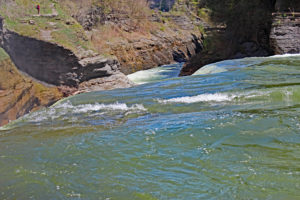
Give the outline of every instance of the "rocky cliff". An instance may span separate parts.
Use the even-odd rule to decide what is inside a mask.
[[[179,13],[167,12],[162,13],[157,11],[152,11],[148,16],[137,16],[131,17],[119,10],[104,15],[101,7],[92,7],[84,13],[81,12],[74,16],[85,29],[99,52],[116,56],[121,64],[120,70],[125,74],[129,74],[138,71],[176,62],[184,62],[203,49],[202,36],[197,20],[193,20],[183,11]]]
[[[226,15],[221,14],[221,18],[226,26],[223,30],[213,26],[210,24],[206,29],[211,30],[204,39],[205,47],[203,51],[190,59],[184,66],[181,71],[180,75],[190,75],[205,65],[222,60],[258,56],[267,56],[276,54],[295,53],[300,53],[300,30],[299,28],[300,14],[296,12],[299,11],[300,7],[299,1],[289,0],[271,0],[269,1],[246,1],[242,3],[237,3],[235,7]],[[226,12],[226,8],[221,12]]]
[[[36,2],[29,0],[25,2],[21,0],[8,0],[4,2],[10,7],[0,7],[0,15],[4,18],[0,18],[0,45],[6,52],[6,58],[0,65],[2,71],[0,79],[1,92],[0,101],[0,125],[21,116],[30,111],[50,104],[65,96],[83,92],[103,90],[132,86],[134,84],[124,75],[137,71],[175,62],[183,62],[203,49],[202,35],[196,22],[183,11],[175,13],[152,11],[147,7],[146,1],[125,0],[111,1],[104,1],[108,4],[96,4],[99,1],[85,2],[83,7],[81,2],[66,0],[58,1],[46,0],[41,3],[41,14],[36,14],[32,6]],[[11,85],[6,83],[9,76],[12,80]],[[176,1],[167,1],[171,4]]]
[[[116,43],[111,43],[109,52],[117,57],[121,64],[121,71],[126,74],[129,74],[141,70],[149,69],[158,66],[168,64],[175,62],[184,62],[201,51],[203,47],[202,34],[197,30],[197,26],[186,16],[177,16],[165,14],[165,19],[169,20],[169,23],[172,23],[174,27],[170,28],[168,25],[165,30],[157,30],[146,36],[139,36],[135,38]]]
[[[91,80],[91,79],[107,77],[112,75],[119,74],[119,64],[117,60],[113,58],[104,57],[96,54],[90,54],[86,57],[80,57],[70,50],[57,44],[21,35],[5,28],[3,20],[0,18],[0,24],[3,24],[0,28],[1,42],[1,46],[9,55],[19,70],[40,81],[57,86],[67,86],[77,88],[79,87],[80,83]],[[130,85],[131,84],[125,85],[125,87]]]
[[[270,37],[270,45],[272,49],[274,49],[275,54],[296,53],[300,53],[300,13],[284,13],[278,12],[280,13],[274,13],[273,16],[273,20]]]
[[[129,87],[133,85],[125,75],[119,71],[120,66],[119,62],[113,57],[105,57],[92,52],[86,53],[76,54],[71,50],[59,45],[59,44],[25,36],[6,28],[5,22],[1,17],[0,22],[0,45],[6,52],[1,49],[2,58],[0,65],[1,70],[0,83],[0,126],[27,113],[32,110],[51,104],[63,97],[77,93],[90,91],[111,89],[125,87]]]
[[[16,68],[14,64],[4,50],[0,48],[0,126],[5,124],[12,120],[16,119],[32,110],[38,109],[44,106],[48,106],[52,104],[63,97],[63,95],[57,87],[46,86],[35,81],[24,75]]]

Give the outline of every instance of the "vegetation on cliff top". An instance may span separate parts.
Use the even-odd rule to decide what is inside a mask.
[[[0,8],[0,14],[5,20],[5,24],[7,28],[16,32],[22,35],[52,42],[70,49],[77,53],[81,53],[78,51],[82,49],[84,50],[93,49],[92,45],[85,34],[83,29],[81,25],[75,20],[70,16],[69,16],[58,2],[53,0],[46,0],[38,2],[33,0],[0,0],[1,7]],[[41,13],[39,16],[35,7],[38,4],[40,4],[41,9]]]
[[[82,51],[90,50],[97,51],[101,54],[111,54],[110,48],[111,44],[122,43],[122,41],[130,41],[139,38],[145,38],[150,37],[153,33],[161,31],[166,33],[176,25],[162,15],[159,16],[152,10],[148,7],[149,0],[80,0],[63,0],[59,1],[53,0],[45,0],[41,1],[31,0],[0,0],[0,14],[5,20],[5,24],[8,29],[15,31],[22,35],[31,37],[55,43],[71,50],[78,55],[82,55]],[[41,9],[41,13],[39,16],[35,7],[38,3]],[[89,20],[93,21],[87,29],[85,22]],[[149,20],[154,15],[158,16],[159,20]],[[181,30],[177,28],[179,34]]]
[[[1,48],[0,49],[0,62],[4,60],[9,58],[8,54]]]
[[[59,2],[68,15],[73,17],[84,27],[91,41],[98,53],[108,55],[115,55],[119,60],[124,68],[130,68],[129,72],[141,70],[149,60],[139,54],[142,52],[146,53],[145,47],[150,43],[154,45],[153,50],[161,51],[163,44],[167,43],[171,40],[180,40],[176,43],[180,43],[181,39],[192,33],[196,35],[200,35],[199,30],[195,25],[195,30],[185,30],[179,26],[173,19],[185,20],[184,16],[186,15],[185,10],[174,9],[169,12],[163,12],[157,9],[151,10],[149,7],[152,0],[113,0],[91,0],[87,1],[79,0],[74,1],[68,0],[63,0]],[[155,57],[155,51],[148,58]],[[159,65],[159,59],[156,64]],[[183,18],[175,18],[183,16]]]

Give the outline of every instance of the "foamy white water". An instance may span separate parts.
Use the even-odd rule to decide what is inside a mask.
[[[178,63],[170,65],[166,65],[159,67],[153,68],[148,70],[144,70],[136,72],[127,76],[131,81],[137,84],[143,84],[151,82],[153,82],[165,79],[170,78],[178,77],[180,70],[183,64],[184,63]]]
[[[164,77],[165,76],[159,74],[162,72],[162,71],[156,68],[150,70],[140,71],[136,72],[127,76],[131,81],[137,84],[144,84],[151,81],[158,79],[163,79]]]
[[[206,102],[220,102],[231,101],[237,96],[233,95],[225,94],[215,93],[217,94],[203,94],[195,96],[190,96],[174,98],[165,100],[160,100],[159,98],[158,102],[163,103],[185,103],[190,104],[188,103]]]
[[[280,58],[291,57],[295,57],[300,56],[300,53],[296,54],[286,54],[278,55],[270,56],[270,58]]]
[[[120,111],[137,110],[146,111],[146,110],[143,105],[137,104],[131,105],[133,106],[128,106],[127,104],[123,103],[105,104],[101,104],[98,103],[94,104],[87,104],[83,105],[73,106],[73,112],[78,113],[82,113],[95,111],[104,110]],[[69,106],[70,105],[66,105],[67,109]]]
[[[212,64],[211,65],[207,65],[203,67],[194,73],[193,75],[197,75],[212,74],[219,73],[227,71],[225,68],[222,68],[216,65]]]
[[[103,114],[111,112],[128,112],[133,113],[144,112],[148,110],[141,104],[136,104],[130,105],[130,106],[124,103],[118,103],[118,102],[110,104],[103,104],[99,103],[91,104],[87,104],[73,105],[70,101],[66,101],[66,102],[56,105],[46,109],[41,110],[37,112],[31,113],[19,119],[20,120],[28,120],[34,122],[40,122],[42,121],[51,119],[52,120],[65,116],[76,114],[80,114],[96,112],[100,115]]]

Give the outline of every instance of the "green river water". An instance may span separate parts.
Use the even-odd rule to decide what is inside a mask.
[[[176,78],[182,64],[175,64],[133,74],[129,76],[133,81],[141,84],[131,88],[81,94],[61,101],[49,108],[31,113],[0,129],[0,199],[101,199],[105,200],[184,199],[188,200],[207,199],[300,199],[300,55],[286,55],[264,58],[251,58],[224,61],[203,67],[195,75],[188,77]]]

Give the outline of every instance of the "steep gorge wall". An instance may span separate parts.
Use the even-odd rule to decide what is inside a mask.
[[[273,13],[273,17],[271,30],[270,37],[270,45],[273,50],[275,54],[295,53],[300,53],[300,1],[296,0],[277,0],[275,8],[276,12]]]
[[[134,84],[119,70],[120,66],[119,62],[114,58],[110,58],[97,55],[82,57],[76,55],[70,50],[56,44],[24,36],[5,28],[4,20],[0,19],[0,46],[7,52],[5,53],[0,47],[0,126],[5,124],[33,110],[50,105],[63,97],[77,93],[126,87],[130,87]]]
[[[93,6],[84,13],[83,11],[75,17],[85,30],[90,32],[91,38],[96,38],[94,43],[95,47],[106,53],[116,56],[121,65],[120,69],[123,73],[128,74],[141,70],[153,68],[162,65],[178,62],[185,62],[193,56],[200,52],[203,48],[203,38],[202,34],[199,30],[196,21],[187,16],[187,13],[183,11],[179,14],[178,13],[151,11],[151,14],[144,16],[135,18],[134,16],[130,17],[118,10],[110,13],[104,14],[102,7]],[[158,1],[149,1],[153,8],[160,8],[160,2],[172,6],[175,2],[174,0],[166,1]],[[111,29],[111,35],[106,42],[101,36],[101,29]],[[144,22],[149,27],[142,27]],[[98,41],[101,45],[97,46]],[[112,36],[115,34],[120,36]]]
[[[143,38],[133,41],[130,43],[116,44],[111,46],[111,52],[117,57],[121,64],[121,68],[120,69],[123,73],[128,74],[141,70],[149,69],[154,67],[172,63],[177,62],[184,62],[201,51],[203,47],[201,35],[198,35],[188,32],[184,35],[176,34],[171,34],[167,35],[165,32],[160,32],[159,35],[154,35],[150,38]]]
[[[33,110],[39,109],[44,106],[48,106],[52,104],[63,97],[63,94],[55,87],[45,86],[25,76],[18,70],[10,59],[8,55],[0,47],[0,126],[5,124],[12,120],[14,120]]]
[[[3,31],[3,35],[4,33],[2,46],[9,55],[17,67],[18,69],[39,80],[50,84],[57,85],[63,85],[74,86],[78,85],[79,81],[79,77],[76,72],[79,68],[78,60],[72,52],[57,45],[32,38],[22,36],[14,32],[7,30]]]
[[[2,20],[0,18],[0,28],[1,42],[0,46],[8,53],[12,60],[19,70],[36,79],[45,83],[57,86],[67,86],[77,88],[79,87],[80,83],[91,79],[108,77],[109,76],[120,73],[119,68],[120,67],[119,63],[116,59],[104,57],[99,55],[95,55],[83,58],[76,55],[70,50],[58,45],[57,44],[20,35],[17,33],[6,29]]]
[[[300,14],[298,13],[274,13],[273,16],[273,20],[270,37],[270,45],[272,49],[274,49],[275,54],[297,53],[300,53]]]
[[[38,80],[58,86],[63,85],[73,87],[77,87],[82,82],[95,78],[106,77],[118,72],[119,65],[118,61],[100,56],[86,57],[88,58],[81,59],[70,50],[56,44],[20,35],[19,34],[6,29],[2,26],[0,30],[2,34],[2,41],[1,45],[10,56],[17,68]]]
[[[300,11],[300,2],[297,0],[271,0],[269,1],[257,1],[256,4],[253,4],[251,9],[246,7],[247,1],[238,5],[242,8],[247,8],[245,12],[238,9],[232,14],[230,19],[224,19],[224,21],[228,21],[228,25],[224,31],[216,30],[210,33],[204,40],[206,45],[203,51],[190,59],[182,68],[180,75],[190,75],[192,74],[205,65],[222,60],[258,56],[267,56],[276,54],[295,53],[300,53],[300,14],[297,12]],[[248,1],[248,4],[254,3],[254,1]],[[241,15],[239,17],[232,17],[236,15]]]

